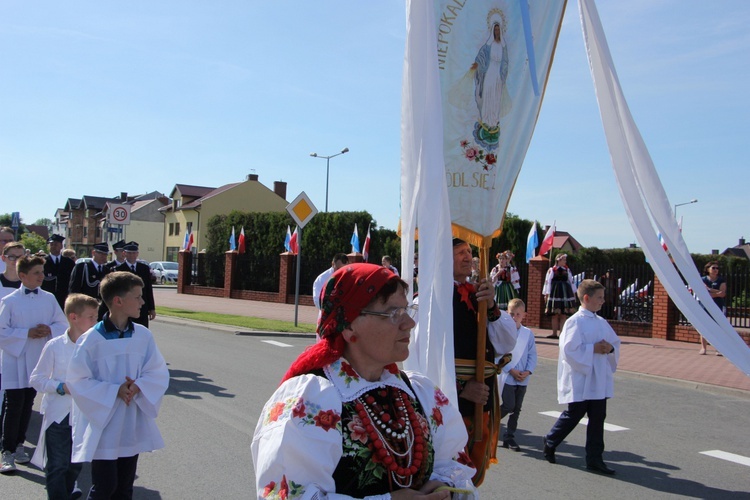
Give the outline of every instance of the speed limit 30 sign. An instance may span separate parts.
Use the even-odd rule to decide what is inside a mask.
[[[121,204],[110,204],[108,214],[108,222],[111,224],[117,224],[124,225],[130,223],[130,206]]]

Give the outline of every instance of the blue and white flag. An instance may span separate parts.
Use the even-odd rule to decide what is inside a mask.
[[[353,234],[350,242],[352,246],[352,253],[360,253],[360,247],[357,228],[357,224],[355,223]]]
[[[291,247],[290,243],[291,237],[291,233],[290,226],[288,225],[284,243],[284,247],[287,252],[291,252]]]
[[[235,229],[233,225],[231,235],[229,239],[230,251],[235,251],[236,249]]]
[[[526,257],[526,263],[529,263],[530,260],[535,257],[536,253],[536,249],[538,245],[537,224],[538,222],[534,221],[530,232],[527,238]]]

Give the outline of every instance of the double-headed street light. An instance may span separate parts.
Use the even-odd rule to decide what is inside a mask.
[[[676,204],[674,206],[674,212],[675,218],[677,221],[677,207],[690,204],[697,203],[698,201],[698,199],[693,199],[687,202]]]
[[[329,175],[329,169],[330,159],[332,158],[349,152],[349,147],[343,149],[340,153],[328,156],[319,155],[316,153],[311,153],[310,156],[317,158],[326,159],[326,187],[325,208],[325,212],[328,212],[328,197]]]

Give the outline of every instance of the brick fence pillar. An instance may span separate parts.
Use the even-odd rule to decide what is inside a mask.
[[[191,283],[192,257],[192,252],[185,250],[178,252],[178,266],[177,293],[184,293],[185,287]]]
[[[237,251],[227,251],[225,254],[225,268],[224,289],[223,296],[226,298],[230,298],[234,283],[234,278],[238,255]]]
[[[547,259],[541,256],[536,256],[529,261],[527,290],[526,313],[525,326],[541,328],[544,309],[542,291],[544,280],[549,264]]]
[[[288,252],[280,253],[279,285],[279,297],[278,302],[282,303],[286,303],[289,295],[294,293],[295,277],[293,272],[296,255]]]
[[[652,325],[651,338],[670,339],[670,332],[674,330],[675,316],[675,307],[657,276],[655,274],[653,282],[654,286],[652,316]]]

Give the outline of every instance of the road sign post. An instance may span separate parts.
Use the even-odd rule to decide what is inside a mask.
[[[302,246],[302,230],[307,223],[319,212],[307,195],[303,190],[286,208],[287,212],[290,214],[297,224],[298,228],[298,233],[297,244],[298,250],[297,255],[295,293],[295,310],[294,325],[298,327],[298,316],[299,294],[301,260]]]

